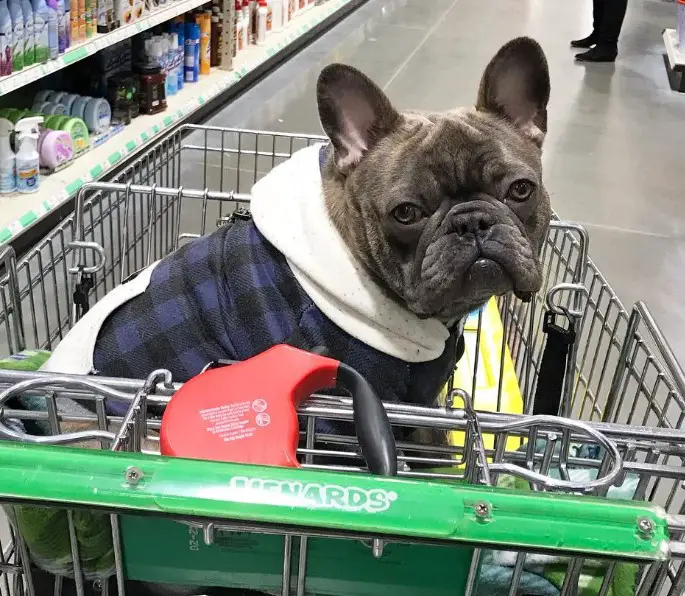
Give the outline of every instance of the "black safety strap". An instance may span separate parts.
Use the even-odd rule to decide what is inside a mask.
[[[555,416],[559,415],[566,369],[570,350],[576,339],[574,319],[568,312],[564,313],[568,320],[568,328],[564,328],[556,324],[556,312],[548,311],[545,315],[543,326],[543,331],[547,337],[540,367],[534,401],[533,414],[538,415],[550,415]]]
[[[95,282],[95,275],[92,273],[83,272],[82,270],[79,281],[76,285],[73,294],[73,300],[76,307],[76,314],[78,320],[89,311],[89,293],[94,288]]]

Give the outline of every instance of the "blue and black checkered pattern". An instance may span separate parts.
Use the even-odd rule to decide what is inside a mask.
[[[441,357],[431,362],[410,364],[371,348],[339,328],[320,311],[297,282],[283,255],[264,238],[251,220],[238,220],[204,237],[192,241],[162,260],[153,271],[149,286],[145,292],[122,306],[106,321],[99,335],[94,355],[94,366],[100,375],[143,378],[156,368],[168,368],[176,381],[184,381],[199,373],[207,363],[222,359],[246,360],[280,342],[308,350],[323,346],[331,357],[347,364],[360,372],[386,401],[431,405],[454,368],[457,357],[458,331],[456,327]]]

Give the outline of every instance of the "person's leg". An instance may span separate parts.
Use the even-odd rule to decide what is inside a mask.
[[[627,0],[600,0],[603,4],[603,9],[602,20],[597,35],[596,46],[587,52],[578,55],[576,58],[581,61],[596,62],[610,62],[614,61],[617,55],[618,47],[618,42],[627,7]]]
[[[626,12],[627,8],[627,0],[604,0],[604,7],[602,17],[602,23],[598,32],[598,44],[617,49],[620,33]]]
[[[598,34],[603,18],[605,0],[593,0],[593,29],[591,34],[585,38],[571,41],[571,46],[575,48],[589,48],[597,43]]]

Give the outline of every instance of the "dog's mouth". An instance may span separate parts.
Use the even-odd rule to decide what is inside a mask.
[[[416,288],[415,300],[411,300],[411,307],[414,312],[447,319],[458,316],[483,303],[493,296],[500,296],[512,293],[524,301],[529,301],[533,294],[539,290],[541,283],[540,268],[531,248],[520,236],[514,240],[502,234],[482,242],[454,241],[454,237],[444,237],[433,244],[424,260],[419,284]]]

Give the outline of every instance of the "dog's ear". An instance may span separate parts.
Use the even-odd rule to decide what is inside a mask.
[[[335,161],[340,170],[345,173],[358,164],[366,153],[381,139],[392,131],[399,124],[400,116],[381,89],[364,74],[348,65],[334,64],[324,68],[319,77],[317,87],[317,97],[319,113],[323,128],[333,145],[335,152]]]
[[[543,142],[547,129],[547,106],[550,94],[550,79],[547,61],[541,46],[535,40],[525,37],[521,37],[512,40],[503,46],[490,62],[486,68],[481,81],[476,107],[480,111],[494,112],[514,123],[524,134],[539,145]]]

